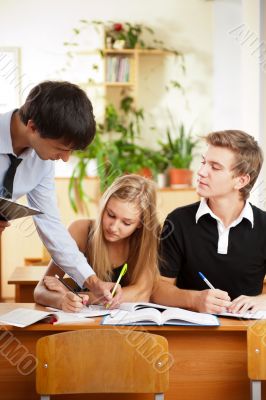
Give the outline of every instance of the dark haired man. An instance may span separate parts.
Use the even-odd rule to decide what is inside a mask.
[[[202,165],[198,172],[198,180],[197,191],[202,198],[201,202],[178,208],[169,214],[165,222],[164,229],[161,240],[161,263],[160,267],[162,276],[154,291],[153,301],[163,304],[191,309],[202,312],[219,313],[227,311],[244,313],[248,310],[255,312],[262,309],[266,309],[266,295],[262,294],[263,282],[266,271],[266,212],[250,204],[247,200],[259,174],[263,161],[262,151],[253,137],[244,132],[235,130],[228,130],[210,133],[206,138],[208,148],[202,160]],[[206,284],[199,275],[200,271],[215,288],[208,289]]]
[[[87,286],[96,296],[104,297],[106,301],[111,300],[111,290],[114,284],[102,281],[98,279],[84,257],[79,251],[75,242],[61,223],[56,203],[54,176],[54,160],[68,161],[72,151],[86,148],[92,141],[95,135],[95,122],[92,105],[85,92],[75,85],[68,82],[46,81],[34,87],[29,94],[23,106],[19,109],[0,115],[0,188],[2,197],[8,197],[15,200],[26,194],[29,205],[40,209],[45,214],[34,217],[35,224],[42,240],[55,262],[81,286]],[[0,221],[0,233],[10,224],[4,221]],[[119,298],[119,289],[115,301]],[[12,182],[9,181],[12,174]]]

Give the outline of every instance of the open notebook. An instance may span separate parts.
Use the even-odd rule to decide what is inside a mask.
[[[194,312],[174,307],[168,307],[152,303],[122,303],[119,311],[114,314],[109,315],[102,320],[102,325],[189,325],[212,326],[219,326],[219,321],[217,317],[210,314]]]
[[[30,309],[26,308],[17,308],[7,313],[0,315],[0,323],[2,324],[11,325],[22,328],[30,325],[42,320],[46,322],[56,324],[87,321],[88,322],[93,321],[93,319],[90,319],[84,315],[80,315],[80,313],[68,313],[61,311],[55,312],[35,310]]]
[[[248,312],[242,313],[244,314],[236,313],[232,313],[226,312],[219,314],[218,315],[218,316],[223,317],[227,317],[245,319],[256,319],[254,320],[266,319],[266,310],[262,310],[254,313]]]

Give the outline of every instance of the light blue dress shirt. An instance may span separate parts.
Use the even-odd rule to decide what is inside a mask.
[[[42,211],[44,214],[33,217],[38,232],[41,239],[51,255],[55,263],[59,266],[77,282],[79,286],[83,286],[85,280],[94,273],[83,254],[79,251],[78,246],[62,223],[57,206],[55,189],[54,174],[54,162],[50,160],[41,160],[35,151],[29,148],[18,157],[24,159],[18,167],[15,175],[12,200],[16,200],[26,194],[29,205]],[[12,144],[10,128],[10,122],[13,111],[0,115],[0,189],[2,189],[4,176],[10,164],[8,154],[14,154]]]

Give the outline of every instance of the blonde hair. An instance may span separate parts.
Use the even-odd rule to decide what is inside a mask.
[[[160,226],[157,218],[156,207],[156,193],[155,184],[150,180],[135,174],[120,176],[112,184],[104,193],[100,201],[98,217],[89,233],[87,257],[98,277],[105,281],[111,280],[112,272],[111,262],[108,253],[107,244],[103,232],[102,219],[108,202],[112,197],[135,205],[140,213],[141,226],[135,230],[129,238],[128,272],[125,276],[125,281],[126,285],[135,283],[144,267],[148,268],[151,274],[151,285],[158,272],[158,262],[157,257]]]
[[[250,196],[250,192],[256,181],[263,163],[263,153],[256,140],[250,135],[242,131],[236,130],[227,130],[223,131],[213,132],[204,137],[207,143],[214,146],[226,148],[234,152],[235,156],[235,163],[232,168],[233,173],[235,177],[248,174],[250,176],[250,180],[247,185],[240,189],[240,196],[245,200]]]

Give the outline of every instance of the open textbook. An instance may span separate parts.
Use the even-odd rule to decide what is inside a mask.
[[[13,220],[19,218],[27,217],[33,215],[44,214],[40,210],[27,206],[17,203],[9,199],[7,199],[0,197],[0,220],[4,220],[8,221]]]
[[[93,319],[89,319],[84,314],[83,316],[78,313],[69,313],[61,311],[56,312],[35,310],[30,309],[26,308],[17,308],[7,313],[0,315],[0,323],[3,324],[10,325],[23,328],[39,321],[44,320],[49,323],[57,324],[66,323],[87,321],[88,322],[93,321]]]
[[[213,326],[219,326],[219,321],[217,317],[210,314],[194,312],[179,308],[169,307],[151,303],[122,303],[118,312],[105,317],[102,322],[103,325],[190,325]]]
[[[127,311],[134,311],[149,307],[158,309],[162,311],[165,310],[169,309],[173,309],[175,307],[169,307],[162,305],[151,303],[140,302],[138,303],[123,303],[120,305],[120,309]],[[266,310],[261,310],[254,313],[248,312],[243,313],[245,314],[237,313],[232,313],[226,312],[216,315],[219,317],[244,318],[242,319],[255,319],[259,320],[262,319],[266,319]]]

